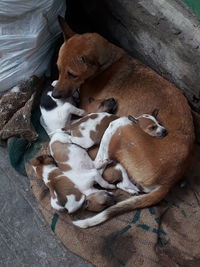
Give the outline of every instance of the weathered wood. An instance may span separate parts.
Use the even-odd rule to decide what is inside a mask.
[[[127,50],[132,55],[138,58],[169,80],[175,83],[185,93],[193,107],[200,112],[200,90],[199,86],[200,82],[200,22],[187,8],[181,1],[175,0],[156,0],[152,1],[144,0],[117,0],[113,1],[107,0],[89,0],[87,1],[79,0],[85,11],[89,16],[96,31],[100,32],[108,39]]]

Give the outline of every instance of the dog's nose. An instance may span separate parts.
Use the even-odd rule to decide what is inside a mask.
[[[166,129],[163,129],[162,132],[162,137],[165,137],[168,133]]]
[[[113,98],[109,98],[105,100],[108,101],[112,104],[115,104],[116,102],[117,101]]]
[[[158,137],[162,138],[166,136],[168,133],[166,129],[162,129],[162,132],[161,130],[158,136]]]
[[[52,93],[52,97],[54,97],[56,99],[60,99],[61,97],[61,95],[55,90],[54,89]]]

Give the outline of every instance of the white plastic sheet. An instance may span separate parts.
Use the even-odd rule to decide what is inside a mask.
[[[52,47],[60,32],[60,30],[57,19],[58,15],[64,16],[66,7],[65,6],[65,0],[6,0],[0,0],[0,92],[4,91],[18,84],[20,81],[28,79],[32,75],[40,75],[48,71],[49,65],[53,51]]]

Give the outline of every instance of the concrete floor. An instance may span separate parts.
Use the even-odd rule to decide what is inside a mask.
[[[93,266],[84,260],[65,249],[63,245],[58,240],[44,220],[37,207],[36,201],[31,191],[28,178],[17,174],[12,168],[9,163],[7,152],[5,148],[0,147],[0,267],[6,267],[43,266],[54,267],[67,266],[86,267]]]

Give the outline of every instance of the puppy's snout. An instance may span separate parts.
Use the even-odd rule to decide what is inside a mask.
[[[163,129],[162,131],[162,135],[163,137],[167,136],[168,133],[166,129]]]
[[[61,94],[54,89],[52,93],[52,97],[54,97],[56,99],[60,99],[61,98]]]
[[[165,138],[163,137],[167,136],[168,132],[165,128],[161,128],[163,129],[159,131],[158,136],[160,138]]]

